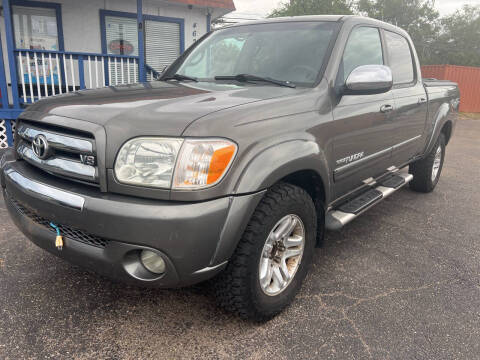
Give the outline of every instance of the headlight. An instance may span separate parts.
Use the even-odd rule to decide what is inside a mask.
[[[182,139],[157,138],[148,138],[146,137],[133,139],[124,144],[118,154],[115,166],[115,174],[119,182],[127,184],[148,186],[162,188],[170,188],[175,164],[178,153],[183,141]]]
[[[211,186],[219,182],[224,176],[231,164],[235,155],[237,148],[235,144],[229,141],[221,139],[211,139],[207,140],[185,140],[180,153],[175,172],[173,187],[175,189],[197,189]]]
[[[238,148],[233,142],[222,139],[193,139],[149,138],[145,137],[130,140],[120,149],[115,165],[115,174],[118,181],[127,184],[147,186],[170,189],[201,189],[217,184],[224,176],[231,164]]]

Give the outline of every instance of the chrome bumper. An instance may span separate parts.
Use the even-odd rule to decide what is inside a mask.
[[[85,200],[83,197],[46,185],[36,181],[27,178],[18,172],[7,167],[4,172],[4,176],[8,178],[23,189],[27,193],[55,205],[62,205],[77,210],[82,211],[84,206]]]

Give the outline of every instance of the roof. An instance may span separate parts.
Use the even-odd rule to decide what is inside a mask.
[[[408,37],[408,33],[404,30],[398,27],[388,23],[375,19],[367,17],[355,15],[307,15],[303,16],[281,17],[273,18],[269,18],[257,20],[242,22],[226,26],[224,27],[235,27],[239,26],[259,24],[276,23],[299,22],[329,21],[330,22],[349,22],[365,24],[370,24],[380,26],[385,28],[389,30],[398,32]]]
[[[351,16],[337,15],[306,15],[302,16],[280,17],[271,18],[267,18],[242,22],[235,24],[227,26],[228,27],[233,27],[238,26],[258,24],[273,23],[280,22],[280,23],[284,22],[315,21],[328,21],[335,22]]]
[[[236,10],[233,0],[170,0],[168,1],[174,2],[197,6],[205,7],[220,8],[231,10]]]

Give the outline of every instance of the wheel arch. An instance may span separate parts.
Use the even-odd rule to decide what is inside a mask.
[[[245,170],[236,188],[237,193],[258,191],[268,189],[281,182],[292,184],[305,190],[313,200],[316,208],[318,223],[317,246],[321,245],[324,235],[324,224],[326,207],[331,198],[331,186],[327,159],[324,152],[316,141],[295,139],[269,148],[257,155]]]
[[[448,144],[452,134],[453,128],[453,123],[451,120],[447,120],[443,126],[441,130],[441,133],[444,134],[445,138],[445,141],[446,145]]]
[[[434,118],[433,126],[431,128],[431,133],[423,154],[426,156],[430,153],[437,139],[444,129],[449,129],[444,127],[450,122],[451,123],[450,130],[454,129],[453,128],[453,124],[449,117],[451,113],[451,108],[449,103],[443,103],[439,108]],[[449,134],[451,137],[451,130]]]
[[[250,193],[267,189],[280,182],[287,182],[303,188],[310,194],[314,196],[321,196],[321,201],[325,204],[329,202],[331,186],[329,179],[328,163],[324,151],[320,148],[319,144],[314,141],[298,139],[284,142],[266,149],[253,158],[245,168],[242,173],[235,187],[235,193],[239,194],[246,193]],[[314,185],[314,181],[319,182],[316,189]]]
[[[324,182],[319,174],[313,170],[301,170],[288,175],[279,181],[291,184],[301,188],[307,192],[312,199],[316,208],[317,220],[317,247],[320,247],[323,243],[325,228],[326,195]]]
[[[312,141],[295,139],[268,148],[258,154],[244,168],[235,187],[236,196],[232,197],[232,201],[226,221],[221,233],[219,244],[211,261],[212,265],[220,263],[229,259],[233,253],[255,210],[267,190],[280,182],[284,182],[301,187],[313,198],[317,211],[317,218],[322,230],[324,226],[324,215],[325,207],[329,200],[330,187],[326,157],[317,142]],[[318,231],[317,236],[317,246],[321,243],[323,236],[323,231]]]

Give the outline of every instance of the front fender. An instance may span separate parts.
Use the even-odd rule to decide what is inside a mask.
[[[235,196],[231,197],[231,202],[228,215],[222,231],[219,243],[211,262],[211,266],[222,263],[231,257],[255,209],[265,194],[265,190],[292,173],[299,171],[309,170],[314,171],[321,177],[326,195],[328,197],[330,187],[327,163],[324,153],[315,141],[295,139],[286,141],[270,146],[259,153],[248,162],[235,185]]]
[[[315,141],[309,140],[296,139],[285,141],[272,146],[266,149],[254,157],[246,166],[235,186],[235,193],[239,194],[256,192],[270,187],[283,178],[297,171],[310,170],[314,171],[321,177],[325,191],[326,201],[328,203],[330,192],[330,184],[327,160],[323,151]]]

